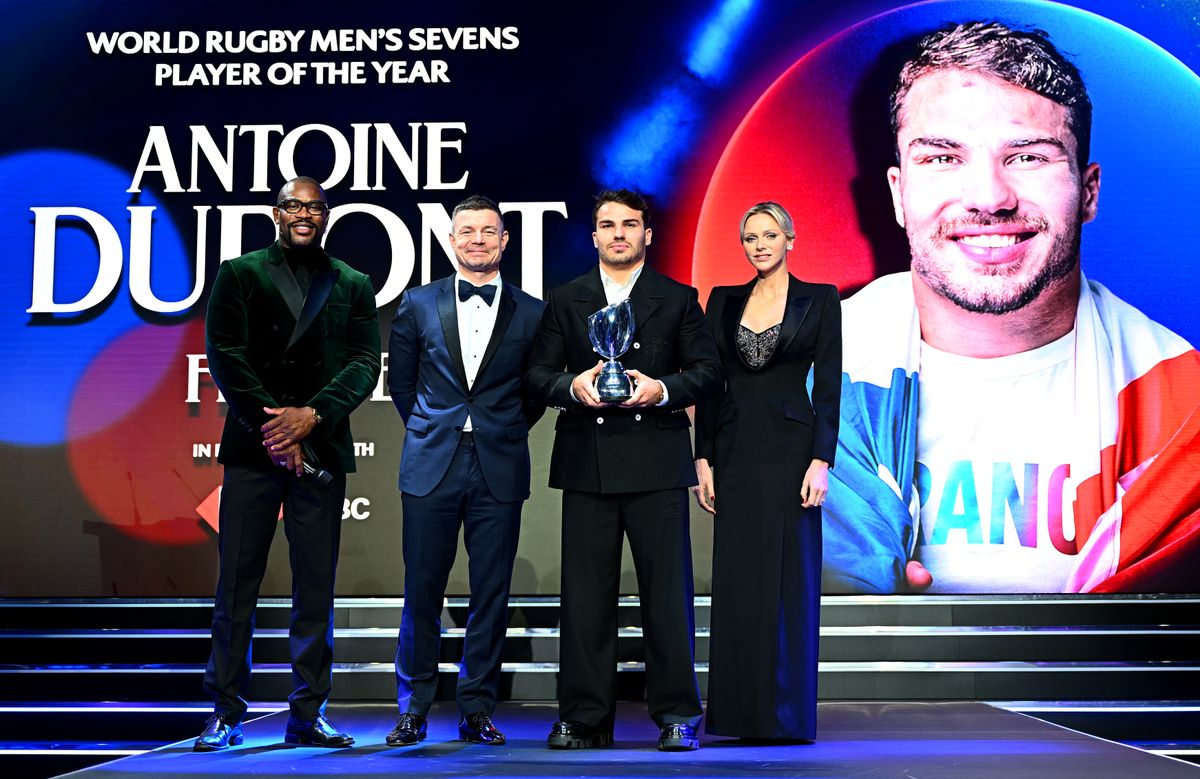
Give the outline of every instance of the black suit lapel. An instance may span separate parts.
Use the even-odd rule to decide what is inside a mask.
[[[453,371],[459,380],[463,391],[467,391],[467,382],[463,363],[456,304],[456,297],[454,291],[454,275],[445,279],[439,292],[437,300],[438,311],[444,337],[448,350]]]
[[[789,284],[788,303],[786,307],[778,341],[771,358],[786,350],[798,332],[812,304],[812,296],[803,293],[800,280],[789,275]]]
[[[293,274],[280,254],[277,258],[272,256],[266,264],[266,270],[283,300],[292,314],[294,319],[298,322],[302,312],[304,297]]]
[[[301,312],[288,344],[289,348],[299,340],[315,320],[325,303],[337,280],[338,274],[331,268],[324,268],[316,272],[311,282],[308,293],[304,300]],[[292,283],[297,284],[293,278]]]
[[[659,275],[644,264],[641,273],[630,294],[630,300],[633,308],[635,336],[640,332],[643,326],[655,313],[665,295],[661,285]]]
[[[584,322],[584,329],[587,333],[587,323],[590,316],[608,305],[599,274],[599,267],[595,266],[592,271],[577,281],[572,301],[576,311]]]
[[[507,284],[502,284],[496,303],[499,307],[489,341],[482,358],[478,371],[477,376],[482,375],[501,342],[516,309],[516,303],[514,297]]]
[[[726,295],[720,317],[720,336],[723,340],[726,352],[731,355],[740,355],[737,345],[737,334],[749,295],[755,282],[753,280],[746,285],[737,288]]]

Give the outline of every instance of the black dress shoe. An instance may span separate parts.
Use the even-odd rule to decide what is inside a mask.
[[[582,723],[571,721],[558,721],[553,725],[547,740],[547,746],[552,749],[582,749],[608,746],[613,743],[613,734],[611,730],[588,726]]]
[[[402,713],[396,725],[386,738],[387,746],[407,746],[416,744],[425,739],[427,734],[427,717],[413,713]]]
[[[348,735],[337,730],[323,715],[319,715],[315,720],[306,722],[290,716],[287,724],[285,734],[285,742],[289,744],[335,748],[348,747],[354,743],[354,739]]]
[[[217,751],[227,749],[230,745],[235,746],[243,743],[243,735],[241,723],[227,723],[220,715],[214,714],[207,721],[204,729],[194,744],[193,751],[200,752]]]
[[[481,744],[494,745],[501,745],[506,743],[506,737],[494,724],[488,714],[483,712],[478,712],[461,718],[459,725],[459,734],[460,740]]]
[[[669,723],[662,726],[658,745],[658,749],[662,751],[691,751],[699,748],[699,742],[695,728],[685,723]]]

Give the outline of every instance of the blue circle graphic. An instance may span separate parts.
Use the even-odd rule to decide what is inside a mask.
[[[161,206],[154,195],[144,190],[134,204],[126,191],[132,178],[130,173],[94,157],[64,150],[32,150],[0,157],[0,250],[10,266],[0,287],[0,359],[10,380],[0,383],[0,406],[8,410],[0,439],[9,444],[47,446],[66,441],[68,408],[83,373],[99,353],[121,335],[144,323],[128,293],[131,216],[127,206]],[[112,295],[90,311],[68,314],[30,314],[34,277],[35,207],[89,209],[112,225],[120,239],[122,271]],[[83,219],[66,218],[57,220],[52,266],[55,303],[80,301],[95,284],[101,262],[94,230]],[[151,233],[151,288],[161,300],[178,300],[191,292],[194,274],[180,235],[165,209],[155,208]]]

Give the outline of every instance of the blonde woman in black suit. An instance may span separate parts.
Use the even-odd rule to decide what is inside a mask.
[[[789,274],[786,257],[796,239],[791,216],[776,202],[764,202],[751,207],[741,219],[741,245],[756,275],[745,285],[713,288],[705,316],[716,341],[727,378],[724,392],[698,405],[696,426],[697,486],[693,490],[701,507],[714,515],[713,599],[707,732],[753,740],[809,741],[815,739],[821,559],[821,507],[828,490],[828,470],[833,466],[838,432],[841,368],[840,302],[836,286],[804,282]],[[813,377],[811,398],[805,386],[811,369]]]

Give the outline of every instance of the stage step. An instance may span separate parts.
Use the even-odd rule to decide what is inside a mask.
[[[821,625],[829,627],[902,626],[1136,626],[1188,625],[1196,623],[1200,598],[1176,595],[1099,597],[1051,595],[1003,596],[904,596],[823,596]],[[119,628],[210,629],[212,599],[0,599],[0,612],[6,629],[91,629]],[[335,628],[397,628],[404,599],[400,598],[338,598],[334,609]],[[555,627],[558,622],[558,597],[513,597],[510,601],[510,625],[517,627]],[[256,624],[260,628],[287,628],[291,601],[281,598],[264,598],[259,601]],[[618,624],[625,626],[641,626],[640,602],[636,596],[622,596],[618,601]],[[465,627],[468,606],[465,598],[449,598],[443,610],[444,626]],[[697,596],[694,603],[697,627],[708,627],[711,597]]]
[[[1183,661],[1200,657],[1200,630],[1197,626],[1129,627],[1097,626],[964,626],[826,626],[821,629],[821,659],[832,662],[989,660],[995,658],[1030,661],[1088,659],[1096,662],[1147,659]],[[35,657],[40,666],[72,663],[87,657],[92,665],[116,663],[205,663],[212,643],[209,629],[106,628],[102,629],[0,630],[0,664],[20,665]],[[394,627],[335,628],[336,660],[346,663],[383,662],[394,656],[397,631]],[[509,627],[503,652],[505,662],[554,662],[558,661],[558,627]],[[289,661],[288,634],[286,628],[260,628],[255,631],[254,656],[259,662],[281,663]],[[642,660],[642,629],[638,627],[619,628],[618,657],[622,660]],[[441,659],[451,663],[461,657],[465,628],[443,627]],[[696,629],[696,660],[708,661],[709,628]]]
[[[190,703],[91,704],[40,702],[18,707],[0,707],[0,725],[7,738],[0,742],[0,775],[7,777],[48,777],[129,755],[139,754],[167,743],[191,741],[210,712],[207,706]],[[1139,749],[1192,762],[1200,762],[1200,744],[1193,739],[1200,723],[1200,701],[1161,702],[1111,701],[1089,703],[1032,701],[996,701],[989,704],[1087,733],[1122,742]],[[252,706],[248,720],[286,709],[286,703],[276,707]],[[73,738],[51,738],[48,734],[70,734]],[[139,740],[126,740],[129,733],[137,733]],[[77,739],[86,733],[88,741]]]
[[[1194,763],[1200,763],[1200,700],[1162,700],[1158,701],[994,701],[992,705],[1092,735],[1123,743],[1136,748]]]
[[[194,739],[211,713],[211,704],[192,702],[156,702],[122,703],[68,701],[64,702],[43,701],[0,707],[0,777],[49,777],[103,763],[125,756],[140,754],[170,743]],[[287,709],[286,703],[274,706],[251,705],[247,715],[249,720]]]
[[[205,663],[210,652],[211,636],[207,629],[139,629],[31,630],[0,630],[0,664],[19,664],[36,657],[40,666],[71,663],[86,656],[93,665],[116,663],[130,664]],[[397,628],[336,628],[335,633],[335,653],[337,661],[345,663],[384,662],[395,656]],[[508,662],[558,662],[559,629],[510,627],[506,632],[503,661]],[[286,628],[260,628],[255,630],[253,648],[255,660],[261,663],[287,663],[291,655]],[[642,658],[642,628],[635,627],[618,629],[618,657],[624,661]],[[443,627],[440,657],[449,663],[461,658],[465,628]],[[708,628],[697,628],[697,660],[707,660]]]
[[[824,700],[1043,698],[1086,700],[1116,697],[1153,700],[1168,697],[1200,677],[1200,627],[1193,624],[1200,601],[1188,598],[991,597],[987,598],[837,596],[823,599],[820,690]],[[0,601],[6,629],[0,631],[0,699],[88,697],[98,699],[203,700],[201,677],[209,649],[210,601],[194,600]],[[395,692],[391,669],[402,599],[339,599],[335,607],[337,697],[347,700],[389,699]],[[503,695],[514,700],[544,700],[556,697],[558,600],[554,598],[513,598],[505,654]],[[276,700],[286,697],[288,650],[286,624],[291,603],[283,599],[264,599],[259,606],[254,654],[256,660],[255,699]],[[621,689],[634,697],[642,696],[642,637],[638,599],[624,596],[619,604]],[[443,694],[451,696],[467,613],[465,599],[448,599],[443,612]],[[703,690],[707,678],[709,597],[697,598],[697,668]]]
[[[1127,597],[1095,598],[1061,596],[968,598],[840,596],[822,599],[820,697],[828,701],[933,700],[1055,701],[1045,713],[1030,703],[1028,713],[1069,727],[1186,758],[1197,732],[1200,707],[1171,703],[1185,691],[1200,690],[1200,599]],[[104,749],[141,749],[120,737],[134,731],[142,741],[160,744],[194,737],[210,710],[201,683],[209,646],[210,600],[0,601],[0,705],[0,732],[10,735],[0,746],[0,771],[4,776],[28,774],[23,766],[37,754],[51,752],[57,773],[107,759]],[[335,701],[391,701],[396,691],[392,664],[402,599],[339,599],[335,606]],[[506,701],[547,701],[557,697],[558,599],[513,598],[500,693]],[[285,599],[263,599],[258,611],[251,701],[270,710],[284,707],[291,686],[286,629],[291,604]],[[627,701],[645,698],[640,606],[634,597],[619,602],[619,696]],[[464,599],[449,599],[443,611],[443,649],[438,698],[452,700],[467,611]],[[702,690],[706,689],[710,598],[696,598],[697,673]],[[61,739],[87,733],[88,743]],[[1107,703],[1123,699],[1126,712]],[[44,701],[31,709],[25,701]]]
[[[819,667],[822,700],[985,700],[1017,696],[1030,698],[1049,692],[1063,700],[1097,700],[1121,697],[1132,699],[1167,699],[1182,690],[1200,690],[1200,663],[1193,661],[1116,661],[910,661],[822,662]],[[110,700],[135,692],[146,700],[203,699],[203,665],[166,663],[150,665],[48,666],[0,666],[0,685],[9,701],[35,697]],[[335,697],[341,701],[389,700],[395,693],[394,666],[389,662],[335,663]],[[519,662],[503,664],[500,695],[504,700],[535,701],[556,699],[558,663]],[[256,663],[249,693],[253,700],[283,700],[292,687],[288,663]],[[644,665],[638,661],[618,664],[619,692],[623,700],[644,698]],[[439,699],[452,699],[458,666],[443,662],[438,690]],[[696,663],[702,695],[707,687],[707,663]]]

